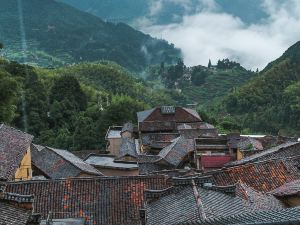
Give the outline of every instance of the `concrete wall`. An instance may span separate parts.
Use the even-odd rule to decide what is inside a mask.
[[[121,138],[112,138],[107,141],[109,141],[109,145],[107,149],[107,151],[109,151],[111,155],[117,156],[117,157],[119,156],[119,152],[122,140]]]

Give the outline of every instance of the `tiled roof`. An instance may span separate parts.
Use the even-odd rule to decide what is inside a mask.
[[[231,138],[229,137],[228,145],[232,148],[237,148],[241,150],[242,151],[260,151],[264,149],[262,143],[258,140],[254,138],[250,137],[236,136],[238,137],[233,137]]]
[[[105,150],[84,150],[80,151],[77,151],[71,152],[75,155],[80,158],[84,160],[85,159],[90,155],[93,154],[107,154],[109,153]]]
[[[245,213],[224,217],[220,217],[203,220],[187,222],[185,223],[178,223],[175,225],[273,225],[278,224],[283,225],[300,224],[300,207],[291,208],[278,210],[262,211]]]
[[[256,199],[246,200],[236,195],[236,187],[234,186],[220,187],[211,185],[212,178],[208,177],[195,177],[193,178],[176,178],[173,187],[159,191],[149,191],[145,193],[146,199],[145,210],[147,222],[146,225],[171,224],[181,222],[212,218],[223,216],[228,216],[243,213],[276,209],[282,209],[282,205],[268,205],[264,208],[257,208]]]
[[[166,132],[175,131],[177,127],[176,126],[176,122],[174,121],[146,121],[139,124],[139,130],[142,132],[162,132],[162,131]]]
[[[82,173],[91,175],[102,176],[102,174],[92,166],[82,160],[70,152],[65,150],[61,150],[48,147],[38,146],[40,145],[34,145],[32,149],[32,161],[35,166],[48,176],[53,179],[73,177],[79,176]]]
[[[94,166],[103,168],[120,169],[126,170],[127,169],[138,169],[138,167],[136,163],[129,163],[115,162],[115,157],[110,155],[100,155],[92,154],[84,161],[87,163]]]
[[[285,184],[285,183],[293,181],[300,178],[300,171],[299,169],[300,157],[293,157],[295,158],[269,160],[232,167],[224,168],[217,170],[204,173],[206,175],[212,175],[217,185],[225,186],[228,185],[232,185],[240,181],[250,187],[258,191],[264,192],[268,192],[273,190]]]
[[[168,170],[172,169],[174,168],[169,165],[164,165],[152,163],[140,163],[138,164],[139,170],[139,174],[143,175],[150,174],[157,171]]]
[[[127,123],[125,123],[122,128],[121,133],[126,132],[124,131],[133,132],[133,124],[129,122]]]
[[[265,193],[259,192],[250,187],[243,183],[240,182],[236,184],[236,195],[250,202],[255,204],[256,209],[261,210],[278,209],[285,208],[285,207],[284,203],[283,203],[271,194],[269,193]]]
[[[191,139],[186,139],[182,137],[179,137],[175,139],[172,144],[171,144],[160,151],[159,156],[168,163],[176,167],[178,166],[187,155],[195,150],[194,143],[195,142]]]
[[[135,140],[132,138],[122,138],[122,142],[120,148],[120,157],[129,156],[133,156],[131,157],[137,158],[138,154],[136,148]]]
[[[22,225],[24,225],[35,220],[37,220],[41,217],[38,215],[34,215],[31,207],[24,207],[24,204],[29,204],[29,205],[33,203],[33,196],[29,195],[22,195],[11,193],[5,192],[1,192],[0,195],[0,224]]]
[[[200,120],[202,120],[198,113],[196,112],[198,111],[189,108],[185,108],[183,107],[184,110],[191,114],[196,118]]]
[[[138,122],[142,122],[157,108],[153,108],[148,110],[142,111],[137,113]]]
[[[272,194],[278,197],[283,197],[296,195],[300,195],[300,179],[287,183],[280,187],[276,189],[271,192]]]
[[[22,194],[33,194],[35,197],[34,208],[36,212],[41,214],[44,220],[51,210],[54,219],[65,218],[76,218],[85,217],[90,225],[140,225],[139,210],[143,206],[144,196],[145,189],[162,189],[167,188],[165,176],[139,176],[137,177],[105,177],[83,178],[75,178],[56,180],[40,181],[12,182],[8,184],[7,189],[9,191]]]
[[[161,142],[169,142],[173,140],[178,137],[179,137],[179,133],[142,133],[140,136],[141,141],[143,145],[151,145],[152,143]]]
[[[0,201],[0,224],[7,224],[20,225],[24,225],[28,223],[30,216],[31,218],[32,210],[26,209],[17,207],[17,206],[4,201]]]
[[[30,135],[23,132],[7,126],[3,124],[0,124],[0,162],[1,160],[0,167],[0,178],[5,179],[12,180],[21,162],[27,151],[30,147],[33,138],[34,137]]]
[[[57,219],[51,220],[51,225],[86,225],[85,219],[83,218],[71,218],[69,219]],[[41,225],[48,225],[47,221],[46,220],[42,220],[40,224]]]
[[[163,165],[157,164],[155,163],[162,159],[161,158],[161,157],[157,155],[139,155],[138,160],[139,174],[143,175],[153,173],[151,172],[167,169],[173,169],[168,165]]]
[[[174,120],[174,118],[178,118],[179,114],[183,114],[188,115],[186,116],[190,118],[188,120],[189,122],[196,121],[202,121],[201,117],[199,115],[195,110],[187,108],[181,107],[176,107],[168,108],[167,112],[168,111],[173,113],[167,114],[165,114],[164,111],[164,107],[157,107],[148,110],[139,112],[137,113],[138,121],[139,123],[144,122],[147,118],[151,117],[154,112],[158,113],[161,115],[166,116],[170,119]],[[158,120],[152,118],[153,120],[151,121],[156,121]],[[183,121],[177,121],[180,122],[185,122]],[[160,119],[161,121],[163,120],[161,119]]]
[[[230,162],[232,163],[227,164],[227,166],[233,166],[240,165],[252,162],[255,162],[268,159],[284,158],[296,156],[300,156],[300,142],[288,142],[264,151],[255,154],[238,161]]]

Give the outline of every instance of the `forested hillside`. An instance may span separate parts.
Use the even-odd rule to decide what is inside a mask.
[[[136,122],[136,112],[155,105],[175,105],[180,96],[177,92],[164,90],[153,93],[151,88],[141,81],[134,78],[123,68],[114,64],[109,63],[103,64],[82,64],[51,70],[42,69],[11,62],[1,59],[0,64],[0,121],[17,127],[34,135],[35,135],[35,143],[74,150],[83,149],[97,149],[102,148],[105,144],[104,136],[108,127],[112,125],[120,125],[129,121]]]
[[[170,44],[163,40],[155,39],[134,29],[127,25],[122,23],[116,24],[105,22],[98,17],[92,15],[78,10],[68,5],[51,0],[28,0],[24,1],[10,0],[0,0],[0,33],[1,41],[4,45],[5,49],[1,54],[9,59],[21,62],[25,62],[45,67],[61,66],[62,65],[88,61],[90,62],[102,60],[106,60],[113,61],[131,70],[138,71],[142,70],[149,65],[158,64],[162,62],[171,63],[177,60],[181,53]]]
[[[243,86],[237,89],[228,95],[211,108],[211,110],[217,109],[216,115],[218,118],[227,117],[229,121],[239,124],[240,128],[246,130],[254,132],[290,135],[300,135],[300,41],[287,50],[281,57],[268,65],[259,75]]]
[[[201,66],[187,67],[180,59],[176,65],[168,65],[162,64],[159,66],[150,67],[145,73],[145,79],[155,89],[163,88],[174,89],[178,91],[186,97],[188,103],[196,103],[203,108],[215,98],[222,97],[230,92],[235,88],[240,86],[256,75],[256,73],[245,69],[238,63],[226,59],[218,61],[217,65],[212,65],[210,61],[207,67]]]

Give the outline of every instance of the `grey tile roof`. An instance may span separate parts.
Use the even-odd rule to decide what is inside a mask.
[[[226,166],[233,166],[240,165],[248,163],[260,161],[269,159],[284,158],[298,156],[300,155],[300,142],[288,142],[272,148],[255,154],[238,161],[235,161],[227,164]]]
[[[157,108],[153,108],[151,109],[139,112],[137,112],[137,114],[138,122],[142,122]]]
[[[141,135],[140,133],[140,138],[143,145],[150,145],[157,142],[170,142],[176,138],[180,136],[180,134],[178,133],[142,133]]]
[[[0,179],[5,179],[12,180],[16,172],[19,167],[21,162],[30,146],[33,139],[33,136],[3,124],[0,124],[0,162],[1,160],[0,167]]]
[[[114,156],[106,155],[100,155],[92,154],[84,161],[87,163],[94,166],[103,168],[122,169],[138,169],[138,165],[135,163],[130,163],[114,162],[115,158]]]
[[[53,151],[72,164],[78,168],[83,172],[85,172],[91,174],[98,175],[102,175],[101,173],[92,166],[86,163],[81,159],[70,152],[66,150],[62,150],[48,147],[47,148]]]
[[[32,195],[22,195],[13,193],[3,192],[0,195],[0,224],[15,225],[24,225],[36,219],[38,220],[40,216],[38,215],[34,215],[33,212],[32,208],[25,208],[24,205],[25,203],[28,207],[30,205],[28,204],[33,204],[34,199]]]
[[[202,120],[197,111],[189,108],[185,108],[183,107],[184,110],[191,114],[196,118],[200,120]]]
[[[51,225],[86,225],[86,220],[83,218],[69,218],[67,219],[54,219],[51,221]],[[47,225],[46,220],[42,220],[40,224],[41,225]]]
[[[173,142],[173,143],[168,146],[164,148],[160,151],[159,156],[168,163],[176,167],[178,166],[187,155],[195,150],[194,143],[195,142],[191,139],[186,139],[183,137],[177,137]]]
[[[0,224],[22,225],[26,225],[29,220],[32,213],[32,210],[29,210],[18,207],[15,205],[5,201],[0,200]]]
[[[132,123],[128,122],[129,123],[125,123],[122,128],[121,133],[126,132],[124,131],[133,132],[133,130],[134,128]]]
[[[131,156],[135,158],[137,158],[138,154],[136,148],[135,140],[132,138],[122,138],[122,142],[120,148],[120,158],[126,156]]]
[[[40,213],[43,219],[46,219],[50,210],[54,219],[67,218],[73,218],[86,217],[88,225],[140,225],[139,211],[144,201],[144,191],[147,189],[163,189],[167,187],[165,176],[135,176],[133,177],[100,177],[78,178],[73,178],[54,180],[38,181],[16,182],[10,182],[7,187],[7,191],[23,194],[31,194],[35,196],[34,206],[35,212]]]
[[[212,218],[204,220],[194,221],[183,223],[176,223],[176,225],[276,225],[274,224],[283,225],[293,225],[300,224],[300,207],[291,208],[278,210],[263,211],[243,213],[238,213],[237,215],[233,215],[225,217]]]
[[[276,189],[271,192],[270,193],[278,197],[283,197],[297,195],[299,196],[300,194],[300,179],[287,183],[280,187]]]
[[[175,182],[173,187],[160,191],[162,192],[157,191],[146,193],[146,197],[147,201],[145,206],[147,221],[147,225],[168,224],[174,224],[180,222],[184,222],[205,219],[211,219],[222,216],[229,216],[243,213],[274,209],[273,204],[263,209],[258,207],[257,206],[255,199],[247,200],[235,195],[235,186],[221,187],[207,185],[204,183],[211,182],[208,176],[201,178],[176,178],[180,181]],[[280,207],[274,207],[277,209],[283,209]],[[194,179],[194,184],[190,181]]]
[[[103,174],[101,173],[92,166],[82,160],[70,152],[69,151],[56,149],[49,147],[45,147],[37,145],[33,145],[32,152],[32,161],[35,166],[48,176],[53,179],[72,177],[76,177],[83,173],[98,176],[103,176]]]

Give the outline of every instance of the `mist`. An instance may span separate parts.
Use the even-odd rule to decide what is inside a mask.
[[[152,2],[150,9],[150,13],[152,17],[159,14],[166,6],[166,2],[181,5],[186,12],[178,22],[162,25],[156,25],[155,20],[144,17],[136,21],[137,26],[143,31],[156,37],[166,39],[182,50],[185,64],[190,66],[197,65],[207,65],[210,58],[214,64],[220,59],[228,58],[238,62],[248,69],[254,70],[257,68],[262,69],[270,62],[281,56],[288,47],[299,41],[300,33],[300,18],[300,1],[296,0],[287,0],[283,1],[275,0],[262,0],[260,6],[266,13],[267,17],[259,22],[249,24],[245,22],[240,18],[230,14],[222,12],[215,1],[211,0],[199,0],[198,6],[193,6],[191,0],[161,0]],[[191,14],[191,7],[194,7],[194,13]]]

